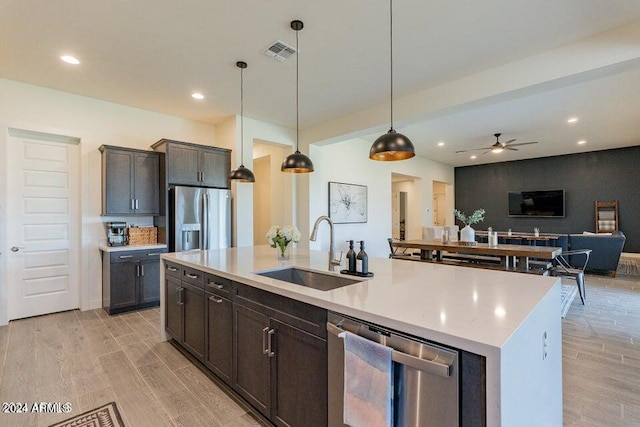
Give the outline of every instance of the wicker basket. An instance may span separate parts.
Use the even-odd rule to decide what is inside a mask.
[[[157,227],[141,227],[139,228],[128,228],[128,245],[157,244]]]

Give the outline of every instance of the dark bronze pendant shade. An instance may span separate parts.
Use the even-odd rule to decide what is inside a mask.
[[[373,160],[384,161],[393,161],[409,159],[415,156],[415,150],[412,142],[404,135],[396,132],[393,128],[393,0],[390,0],[390,55],[391,59],[390,64],[390,81],[391,85],[390,96],[390,105],[391,125],[389,131],[385,134],[378,137],[371,146],[370,151],[369,158]]]
[[[231,171],[229,177],[230,180],[246,183],[255,183],[255,177],[252,171],[243,165],[243,153],[244,149],[243,126],[243,70],[247,68],[247,63],[243,61],[237,61],[236,66],[240,68],[241,74],[241,147],[240,166],[236,169]]]
[[[299,20],[295,20],[291,22],[291,27],[296,33],[296,149],[295,153],[288,155],[284,160],[281,167],[281,172],[292,173],[309,173],[314,171],[314,167],[310,158],[300,152],[298,148],[299,134],[299,64],[298,33],[303,27],[303,22]]]

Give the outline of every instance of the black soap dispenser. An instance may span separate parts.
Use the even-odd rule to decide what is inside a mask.
[[[369,275],[368,266],[368,256],[364,249],[365,241],[360,241],[360,250],[356,257],[357,263],[356,261],[357,267],[357,272],[360,275],[367,276]]]
[[[350,240],[346,242],[350,243],[349,244],[349,250],[346,255],[347,260],[348,264],[348,270],[347,270],[349,274],[353,274],[356,273],[356,254],[354,250],[354,240]]]

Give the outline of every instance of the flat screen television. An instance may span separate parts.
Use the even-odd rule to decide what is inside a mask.
[[[511,217],[565,217],[565,194],[564,190],[546,190],[544,191],[512,191],[508,192],[508,215]]]

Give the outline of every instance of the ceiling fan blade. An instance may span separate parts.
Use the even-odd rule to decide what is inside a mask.
[[[484,147],[482,148],[475,148],[463,150],[458,150],[454,152],[456,153],[462,153],[471,151],[484,150],[490,149],[492,147]]]
[[[489,149],[489,150],[482,153],[483,155],[488,153],[492,151]]]
[[[536,144],[539,142],[535,141],[531,141],[533,142],[526,142],[522,143],[510,144],[509,147],[520,146],[527,145]]]
[[[506,150],[515,151],[519,151],[518,149],[514,148],[511,147],[511,146],[507,146],[503,148]]]
[[[515,139],[511,139],[511,140],[501,143],[504,147],[505,146],[512,143],[513,142],[517,140]]]

